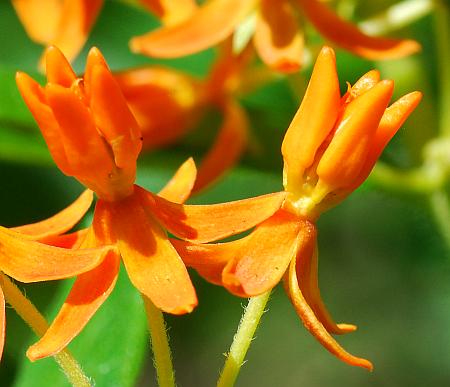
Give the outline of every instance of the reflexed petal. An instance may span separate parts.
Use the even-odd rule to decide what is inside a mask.
[[[169,201],[176,203],[184,203],[189,197],[193,188],[195,181],[197,173],[196,167],[193,159],[190,158],[182,164],[171,179],[165,186],[157,195]]]
[[[271,217],[260,225],[246,238],[246,242],[236,253],[223,272],[223,280],[225,286],[229,283],[235,286],[239,284],[244,294],[248,297],[259,295],[275,287],[282,278],[290,262],[295,255],[297,248],[297,241],[299,233],[304,229],[308,227],[308,222],[301,219],[283,210],[279,210]]]
[[[373,367],[372,363],[365,359],[356,357],[345,351],[334,339],[327,331],[318,319],[307,302],[299,287],[296,271],[296,259],[293,259],[290,265],[288,285],[289,289],[289,295],[292,303],[307,330],[331,353],[343,361],[348,364],[365,368],[371,371]]]
[[[72,84],[77,78],[69,63],[66,58],[58,48],[54,46],[50,46],[52,47],[47,48],[44,55],[46,63],[46,74],[48,82],[58,84],[67,88],[69,88]]]
[[[402,97],[386,109],[377,129],[364,165],[358,177],[353,185],[352,189],[356,189],[367,178],[379,157],[386,146],[408,117],[414,110],[422,99],[422,94],[416,91],[408,94]]]
[[[20,92],[25,102],[35,119],[41,131],[45,141],[54,160],[63,173],[67,175],[72,175],[72,170],[68,163],[64,147],[62,142],[60,129],[52,111],[47,105],[43,89],[40,85],[25,73],[16,72],[16,82]]]
[[[340,107],[340,93],[334,51],[330,48],[324,47],[317,58],[305,96],[285,135],[282,146],[282,152],[285,164],[285,185],[290,192],[298,190],[303,177],[303,171],[313,163],[316,152],[332,129],[337,118]]]
[[[248,119],[244,110],[238,103],[231,100],[224,106],[224,121],[220,129],[215,142],[204,158],[198,170],[198,175],[193,192],[197,192],[203,189],[221,176],[237,162],[245,147],[247,142],[248,132]]]
[[[271,216],[281,207],[286,194],[283,192],[259,196],[254,198],[212,205],[185,205],[172,203],[136,186],[147,199],[144,204],[157,218],[160,223],[170,232],[182,239],[200,243],[204,243],[222,239],[249,229],[255,226]]]
[[[345,21],[339,17],[325,4],[317,0],[297,0],[299,5],[309,19],[323,36],[340,46],[358,55],[371,59],[390,59],[402,57],[416,52],[420,50],[420,46],[416,41],[391,39],[369,36],[363,33],[355,26]]]
[[[191,312],[197,304],[197,298],[186,268],[184,264],[169,240],[165,232],[142,205],[140,198],[141,192],[137,190],[134,195],[125,199],[118,203],[109,203],[113,216],[113,225],[121,255],[131,281],[138,290],[150,299],[160,309],[171,314],[182,314]]]
[[[256,0],[211,0],[201,7],[189,18],[185,21],[169,27],[164,27],[160,29],[132,39],[130,43],[131,49],[134,52],[156,57],[172,58],[192,54],[198,52],[214,45],[224,40],[231,35],[236,26],[255,6]]]
[[[55,215],[45,220],[35,223],[12,228],[13,231],[32,236],[34,240],[39,240],[64,233],[77,224],[86,213],[92,204],[93,198],[93,192],[90,190],[85,190],[73,203]]]
[[[255,47],[263,62],[273,69],[284,72],[293,72],[299,70],[302,62],[304,42],[302,31],[299,27],[295,13],[289,1],[285,0],[262,0],[261,2],[254,39]]]
[[[175,0],[177,1],[169,0],[139,0],[141,4],[147,7],[150,11],[154,13],[160,18],[165,25],[172,25],[177,24],[187,19],[197,9],[197,5],[195,0]]]
[[[317,173],[320,179],[319,183],[325,183],[330,189],[341,188],[345,188],[351,185],[361,170],[368,153],[372,139],[373,139],[382,116],[392,95],[393,87],[393,82],[385,80],[380,82],[368,91],[347,105],[341,117],[332,140],[322,157],[317,168]]]
[[[6,319],[5,316],[5,308],[6,308],[4,295],[1,286],[0,287],[0,359],[1,361],[4,346],[5,338]]]
[[[301,248],[298,252],[297,257],[297,272],[298,282],[303,296],[317,318],[324,327],[327,332],[334,334],[343,334],[357,330],[356,326],[348,324],[336,324],[326,308],[322,300],[319,288],[318,279],[318,257],[316,228],[311,222],[302,231],[302,241]]]
[[[114,155],[116,165],[120,168],[125,168],[130,165],[134,167],[138,155],[142,146],[142,140],[139,126],[131,112],[123,95],[119,86],[110,72],[104,65],[94,65],[91,71],[91,83],[90,81],[91,92],[90,107],[96,126],[101,132],[111,147]]]
[[[244,246],[247,239],[247,237],[230,242],[213,244],[195,244],[175,239],[171,239],[171,242],[186,265],[193,268],[203,277],[208,281],[214,284],[223,286],[222,277],[222,271],[230,260],[235,256],[236,252]]]
[[[33,361],[56,354],[67,346],[74,337],[76,337],[89,321],[94,314],[107,298],[113,289],[117,279],[120,266],[120,258],[117,252],[111,252],[106,257],[102,263],[94,269],[78,276],[67,298],[55,319],[43,337],[35,344],[30,347],[27,352],[28,358]]]
[[[13,278],[22,282],[33,282],[68,278],[87,271],[99,265],[108,253],[113,249],[109,246],[95,249],[73,250],[49,246],[41,243],[26,239],[19,233],[0,227],[0,269]]]

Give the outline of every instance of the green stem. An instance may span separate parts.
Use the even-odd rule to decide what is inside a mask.
[[[436,7],[435,18],[435,35],[437,51],[438,65],[438,69],[439,73],[438,77],[440,89],[440,131],[443,136],[450,136],[450,80],[450,49],[449,51],[450,43],[450,6],[446,0],[435,0]]]
[[[170,348],[165,324],[163,314],[148,298],[143,295],[143,298],[145,306],[151,339],[151,345],[154,356],[154,364],[156,369],[158,382],[159,387],[175,387],[175,378],[173,368]]]
[[[232,387],[234,384],[239,373],[240,369],[244,362],[247,351],[253,338],[267,303],[270,297],[270,291],[269,291],[261,295],[250,299],[248,304],[242,317],[237,331],[235,335],[223,369],[218,381],[217,387]]]
[[[450,250],[450,208],[448,196],[444,190],[439,190],[432,193],[429,197],[430,205],[437,225],[446,244],[448,249]]]
[[[42,315],[32,303],[25,296],[13,282],[4,274],[0,271],[0,285],[4,293],[6,301],[14,308],[17,313],[31,328],[39,337],[44,335],[48,328],[48,323]],[[54,356],[55,361],[57,362],[71,384],[75,387],[90,387],[92,385],[89,379],[83,372],[80,366],[70,353],[68,350],[64,350]]]

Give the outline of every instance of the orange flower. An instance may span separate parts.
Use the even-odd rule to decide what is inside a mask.
[[[84,215],[91,205],[93,197],[92,191],[86,190],[74,203],[51,218],[35,223],[9,229],[0,226],[0,275],[3,273],[19,281],[26,283],[68,278],[90,270],[102,262],[111,249],[107,248],[76,250],[66,250],[75,246],[84,235],[84,231],[80,231],[70,234],[62,235],[73,227]],[[5,299],[0,283],[0,360],[2,355],[5,333]]]
[[[141,127],[144,147],[149,148],[160,147],[174,142],[191,130],[198,124],[203,115],[211,108],[216,108],[223,114],[223,120],[213,145],[204,157],[198,171],[194,192],[202,189],[218,178],[235,164],[246,147],[248,136],[248,119],[245,111],[240,105],[236,97],[241,78],[252,55],[248,49],[237,55],[233,55],[230,43],[222,47],[221,56],[212,67],[210,74],[204,82],[175,70],[161,66],[143,67],[119,72],[114,75],[124,95],[130,109]]]
[[[285,276],[287,293],[306,328],[332,353],[348,364],[373,369],[370,362],[347,353],[330,334],[343,334],[357,329],[352,325],[335,323],[323,304],[318,285],[318,258],[315,221],[322,212],[344,199],[366,179],[383,149],[421,99],[420,92],[409,93],[387,108],[393,89],[393,81],[380,81],[378,71],[371,71],[365,75],[341,97],[333,50],[325,46],[317,59],[305,97],[285,136],[282,147],[284,162],[284,185],[287,196],[282,208],[247,236],[236,241],[218,244],[200,245],[178,241],[172,241],[186,264],[194,268],[209,281],[224,286],[233,293],[245,297],[255,296],[270,290]]]
[[[29,349],[28,356],[33,360],[52,355],[64,348],[81,330],[112,291],[118,275],[120,260],[122,258],[131,281],[137,289],[163,311],[175,314],[190,313],[197,303],[197,298],[186,268],[169,239],[166,230],[182,239],[200,243],[218,240],[251,228],[271,216],[282,204],[285,194],[279,193],[229,203],[203,206],[193,206],[178,204],[187,199],[194,183],[196,171],[192,159],[188,160],[158,196],[135,185],[136,160],[141,149],[142,140],[139,128],[118,85],[99,51],[94,48],[89,52],[84,79],[77,78],[61,52],[52,46],[46,52],[48,85],[42,87],[24,73],[17,73],[17,83],[24,98],[39,125],[54,160],[65,174],[73,176],[98,195],[93,221],[80,247],[117,245],[117,253],[109,255],[94,269],[78,277],[64,305],[49,329],[40,341]]]
[[[12,0],[13,6],[29,37],[35,42],[46,46],[51,45],[55,45],[59,47],[67,58],[71,61],[76,57],[83,47],[103,5],[103,0]],[[44,67],[44,62],[40,64]]]
[[[299,26],[295,5],[325,38],[339,46],[361,56],[371,59],[385,59],[401,57],[418,51],[421,45],[411,40],[401,40],[373,37],[364,34],[355,26],[338,17],[326,4],[317,0],[211,0],[195,11],[190,11],[190,17],[184,16],[181,20],[131,40],[131,49],[135,52],[156,57],[172,58],[191,54],[215,45],[233,34],[242,23],[254,24],[253,43],[261,59],[269,66],[278,71],[289,72],[298,70],[301,66],[304,41],[303,32]]]

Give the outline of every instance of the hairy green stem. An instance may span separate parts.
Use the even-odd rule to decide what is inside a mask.
[[[6,275],[0,272],[0,285],[4,293],[6,301],[14,308],[17,313],[31,328],[39,337],[44,335],[48,328],[48,323],[42,315],[32,303]],[[84,374],[80,366],[70,353],[68,350],[64,350],[53,356],[56,362],[57,362],[71,384],[75,387],[88,387],[92,386],[90,379]]]
[[[233,386],[239,373],[240,369],[243,364],[249,347],[264,311],[267,303],[270,297],[270,291],[269,291],[261,295],[250,299],[243,315],[229,351],[225,364],[218,381],[217,387],[229,387]]]
[[[164,320],[163,313],[154,305],[150,299],[143,295],[142,296],[144,301],[148,322],[151,339],[151,345],[154,356],[154,364],[156,369],[158,382],[159,387],[175,387],[175,379],[172,362],[171,352],[168,339],[166,327]]]

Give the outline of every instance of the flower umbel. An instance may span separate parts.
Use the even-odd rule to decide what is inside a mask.
[[[373,369],[370,362],[347,353],[330,334],[341,334],[354,331],[357,327],[347,324],[335,324],[321,298],[318,283],[318,260],[316,220],[322,212],[341,201],[365,180],[385,146],[421,100],[420,92],[409,93],[387,108],[393,89],[393,81],[380,81],[378,71],[371,71],[365,75],[341,97],[333,50],[325,46],[317,59],[305,97],[285,136],[282,147],[284,162],[284,185],[287,196],[282,208],[261,224],[248,236],[232,242],[199,246],[181,241],[173,242],[186,264],[194,268],[209,281],[224,286],[233,293],[246,298],[268,292],[284,277],[289,298],[305,326],[326,349],[348,364]]]
[[[27,351],[29,358],[34,360],[57,353],[77,335],[113,290],[118,275],[121,258],[133,285],[158,308],[168,313],[179,314],[191,312],[197,304],[197,298],[186,268],[167,235],[167,230],[181,239],[202,243],[218,240],[254,227],[279,209],[286,193],[279,193],[228,203],[204,206],[192,206],[179,204],[186,200],[194,184],[196,172],[192,159],[187,160],[158,196],[134,184],[137,158],[142,146],[140,129],[128,106],[119,86],[98,50],[94,48],[89,54],[84,78],[77,78],[67,61],[58,49],[53,47],[47,50],[47,71],[48,83],[44,88],[24,74],[18,73],[17,82],[23,96],[40,127],[54,160],[65,174],[76,177],[80,182],[93,190],[98,196],[92,226],[87,230],[81,248],[110,245],[117,246],[116,254],[109,254],[95,269],[78,276],[66,301],[44,337]]]

